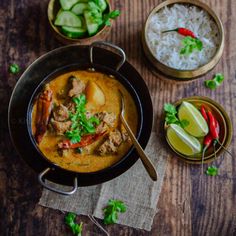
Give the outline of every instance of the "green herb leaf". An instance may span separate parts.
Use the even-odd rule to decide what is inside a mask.
[[[75,223],[76,215],[77,214],[72,213],[68,213],[65,217],[65,221],[66,225],[68,225],[71,230],[72,231],[74,235],[79,236],[83,235],[82,234],[82,228],[83,224],[82,222],[79,224]]]
[[[205,82],[205,86],[208,88],[213,90],[217,88],[217,85],[215,81],[213,80],[206,80]]]
[[[214,166],[209,166],[207,170],[206,171],[206,175],[213,176],[219,175],[218,174],[218,168]]]
[[[214,78],[211,80],[206,80],[205,82],[205,86],[208,88],[213,90],[220,86],[224,80],[224,78],[223,74],[219,73],[217,74],[215,74]]]
[[[169,103],[165,103],[167,104],[164,104],[164,111],[168,113],[175,114],[177,114],[177,111],[175,106]]]
[[[188,55],[192,53],[192,52],[197,50],[200,51],[203,49],[203,45],[202,41],[197,38],[193,38],[189,36],[185,37],[182,41],[183,48],[181,48],[180,53],[182,55]]]
[[[114,19],[118,17],[120,15],[120,11],[119,10],[115,10],[113,11],[109,12],[111,13],[106,14],[103,16],[103,20],[105,25],[110,26],[111,24],[110,19]]]
[[[165,120],[167,124],[175,124],[179,125],[183,127],[186,127],[189,123],[189,122],[185,120],[183,122],[179,122],[181,121],[177,118],[177,111],[175,106],[169,103],[165,103],[167,104],[164,104],[164,110],[166,114]]]
[[[96,130],[94,125],[99,125],[100,121],[95,117],[86,118],[86,111],[85,107],[86,103],[86,98],[84,94],[82,94],[78,97],[74,97],[72,100],[75,104],[76,106],[75,113],[70,112],[69,114],[69,118],[72,122],[72,124],[70,130],[65,133],[65,136],[73,143],[77,143],[81,141],[81,137],[86,134],[94,134]]]
[[[217,84],[218,85],[220,85],[224,80],[224,75],[220,73],[219,73],[215,74],[215,75],[213,79]]]
[[[126,206],[123,201],[110,199],[108,202],[108,203],[107,207],[103,209],[104,213],[104,224],[113,224],[117,222],[118,218],[118,212],[122,213],[126,212]]]
[[[14,63],[10,65],[9,68],[9,72],[13,74],[15,74],[19,73],[20,69],[20,67],[16,64]]]

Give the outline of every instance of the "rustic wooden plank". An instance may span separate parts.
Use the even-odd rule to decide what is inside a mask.
[[[17,155],[10,141],[7,128],[7,106],[11,91],[17,81],[17,76],[12,76],[7,72],[8,66],[11,62],[16,62],[24,69],[39,56],[52,49],[61,45],[53,36],[48,26],[46,13],[47,1],[13,0],[1,0],[0,5],[0,72],[1,76],[0,85],[0,168],[0,217],[0,235],[65,235],[69,233],[63,223],[64,214],[58,211],[44,208],[37,205],[42,188],[38,185],[35,175]],[[158,205],[159,211],[155,218],[152,231],[148,232],[118,225],[106,227],[112,235],[187,235],[236,235],[236,160],[227,156],[216,161],[216,165],[221,164],[220,175],[213,178],[204,176],[200,181],[200,168],[183,163],[169,154],[168,165],[162,192]],[[235,114],[236,106],[236,14],[236,2],[232,0],[225,1],[209,0],[205,1],[214,9],[221,18],[226,32],[226,42],[225,49],[222,59],[215,69],[199,80],[187,85],[171,84],[157,78],[147,67],[141,47],[140,36],[143,24],[150,10],[161,1],[157,0],[113,0],[112,4],[114,8],[121,9],[122,15],[114,24],[109,40],[122,47],[126,52],[129,60],[142,75],[149,87],[153,100],[155,116],[155,130],[161,129],[159,123],[164,102],[172,102],[182,97],[194,95],[200,95],[209,96],[223,105],[232,118],[233,126],[236,127],[236,118]],[[217,91],[210,91],[203,86],[203,80],[211,78],[215,72],[223,72],[227,79]],[[77,219],[85,222],[84,235],[101,235],[100,231],[85,216],[81,216]],[[231,145],[231,149],[235,157],[236,136],[235,134]]]

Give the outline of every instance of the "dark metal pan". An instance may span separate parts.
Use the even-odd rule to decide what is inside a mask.
[[[70,71],[81,69],[91,69],[114,76],[117,79],[125,86],[135,101],[138,112],[138,128],[137,137],[143,148],[146,146],[151,132],[153,116],[152,103],[146,84],[138,73],[126,60],[125,54],[122,49],[114,45],[103,42],[96,42],[89,46],[83,46],[73,45],[59,48],[48,53],[36,60],[24,73],[19,80],[12,94],[9,106],[9,127],[12,139],[18,151],[22,157],[39,175],[39,182],[46,188],[62,194],[73,194],[76,190],[78,186],[86,186],[98,184],[112,179],[118,176],[127,170],[137,161],[138,157],[136,151],[132,147],[128,152],[119,162],[110,167],[100,171],[89,173],[80,173],[67,170],[60,167],[49,161],[39,150],[32,134],[31,127],[31,113],[34,100],[42,89],[43,85],[53,79],[60,74]],[[52,188],[44,181],[45,177],[49,180],[60,184],[73,186],[72,190],[66,191]],[[120,56],[113,52],[97,46],[108,46],[119,52]]]

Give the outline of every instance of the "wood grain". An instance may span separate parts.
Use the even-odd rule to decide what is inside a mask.
[[[48,26],[46,11],[48,1],[12,0],[0,0],[0,79],[0,164],[0,235],[40,235],[44,236],[65,235],[70,235],[63,223],[64,213],[40,207],[37,203],[42,189],[37,182],[35,175],[18,156],[11,143],[7,127],[7,107],[11,92],[17,80],[18,76],[8,74],[8,67],[10,63],[14,62],[19,64],[23,70],[39,56],[61,45],[54,38]],[[183,163],[169,154],[168,159],[168,165],[162,192],[158,205],[159,211],[154,220],[152,231],[148,232],[118,225],[107,227],[111,235],[135,235],[140,236],[144,235],[179,236],[199,235],[230,236],[236,235],[236,159],[225,155],[213,164],[217,165],[221,163],[219,176],[215,177],[200,176],[200,168]],[[226,36],[226,44],[223,57],[215,69],[202,78],[190,84],[181,85],[171,84],[157,78],[147,67],[141,47],[141,31],[148,14],[154,6],[161,2],[157,0],[113,0],[112,5],[122,11],[120,18],[115,22],[108,40],[122,47],[126,52],[129,60],[141,74],[148,85],[153,99],[155,118],[155,128],[158,132],[163,103],[168,102],[173,102],[183,97],[195,95],[209,96],[223,105],[230,116],[234,127],[236,126],[236,23],[236,0],[209,0],[205,1],[213,8],[220,17],[225,28]],[[222,86],[216,91],[210,91],[203,86],[203,81],[210,78],[217,72],[223,72],[226,79]],[[78,218],[84,222],[84,235],[101,235],[100,231],[84,215]],[[231,150],[236,157],[236,135],[234,133]]]

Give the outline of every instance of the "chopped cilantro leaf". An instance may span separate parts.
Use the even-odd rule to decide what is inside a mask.
[[[219,175],[218,174],[218,168],[214,166],[209,166],[207,170],[206,171],[206,175],[213,176]]]

